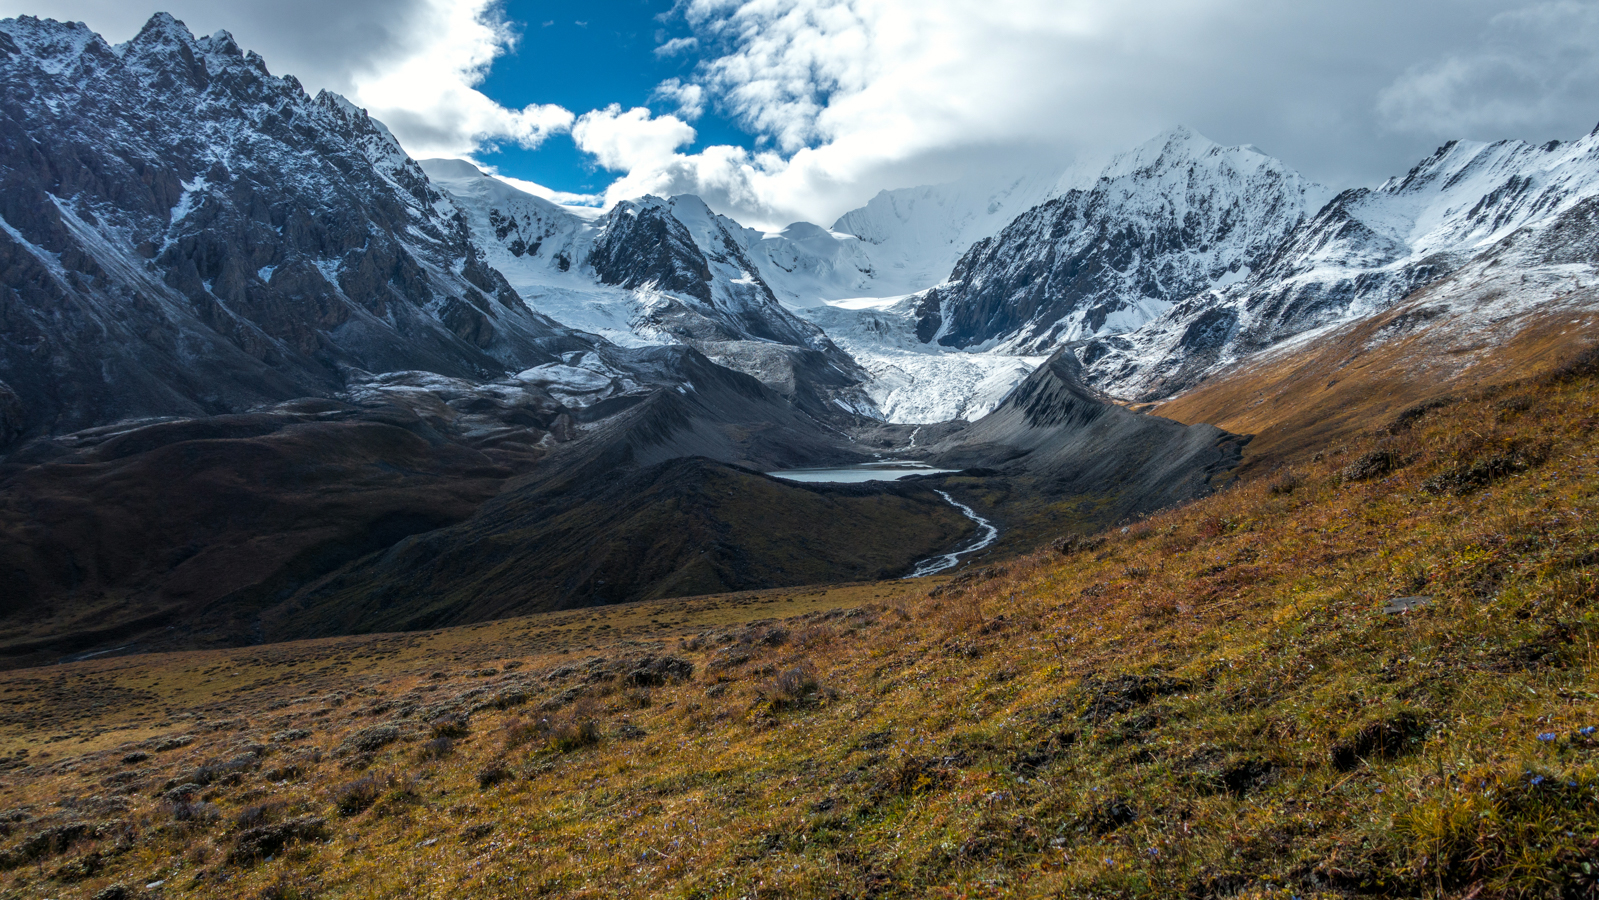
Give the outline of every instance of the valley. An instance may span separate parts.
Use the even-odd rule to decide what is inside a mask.
[[[0,20],[0,898],[759,897],[1591,898],[1599,895],[1599,722],[1593,647],[1599,620],[1599,129],[1573,141],[1452,141],[1384,183],[1334,192],[1250,145],[1224,147],[1181,125],[1093,166],[1051,163],[884,191],[832,222],[749,227],[689,192],[583,201],[453,158],[413,159],[389,127],[334,91],[307,89],[222,31],[204,37],[164,12],[117,45],[83,25],[25,16]]]

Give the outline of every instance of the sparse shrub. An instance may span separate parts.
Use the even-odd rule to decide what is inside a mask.
[[[811,707],[835,697],[836,693],[825,688],[820,682],[816,669],[809,663],[804,663],[778,672],[763,685],[761,692],[774,712]]]
[[[627,682],[642,687],[653,687],[692,679],[694,674],[694,666],[690,661],[675,657],[649,657],[637,664],[627,676]],[[786,640],[786,630],[784,636]]]
[[[276,854],[292,843],[302,841],[327,840],[328,834],[325,819],[313,816],[305,816],[286,822],[258,827],[240,833],[235,840],[235,845],[229,855],[229,861],[236,864],[251,864]]]
[[[1093,678],[1085,679],[1079,690],[1088,696],[1084,715],[1089,721],[1101,722],[1130,711],[1157,697],[1178,693],[1191,687],[1187,682],[1158,675],[1124,675],[1103,681]]]
[[[0,871],[10,870],[34,861],[61,854],[78,841],[94,835],[95,829],[89,824],[82,822],[74,822],[36,832],[8,851],[0,851]]]
[[[1340,471],[1339,476],[1343,482],[1363,482],[1383,477],[1403,466],[1405,461],[1396,450],[1385,448],[1371,451],[1361,456]]]
[[[594,718],[587,716],[574,716],[573,718],[554,726],[551,730],[548,738],[551,749],[564,754],[598,744],[602,738],[599,724]]]
[[[1545,442],[1513,446],[1464,460],[1425,481],[1422,486],[1425,491],[1434,494],[1453,493],[1463,495],[1542,465],[1548,458],[1551,447]]]
[[[488,790],[498,785],[515,779],[515,773],[501,762],[495,762],[477,773],[477,779],[480,789]]]
[[[312,732],[305,729],[296,728],[277,732],[271,736],[270,741],[273,743],[288,743],[300,741],[311,737]]]
[[[226,760],[206,763],[186,776],[190,782],[205,786],[216,784],[233,785],[240,783],[245,773],[251,772],[260,766],[260,758],[255,752],[247,752]]]
[[[887,798],[916,796],[945,788],[954,781],[954,774],[943,760],[911,756],[904,756],[896,766],[876,778],[869,794],[873,801],[880,803]]]
[[[310,879],[285,875],[255,894],[256,900],[315,900],[319,896],[320,884]]]
[[[1584,379],[1599,377],[1599,344],[1588,347],[1539,380],[1546,385],[1559,385]]]
[[[162,795],[167,802],[180,802],[190,800],[203,790],[204,786],[198,783],[187,782],[168,789]]]
[[[149,759],[151,755],[142,751],[136,751],[125,755],[122,759],[122,763],[130,765],[141,763]]]
[[[707,664],[708,669],[714,671],[727,671],[746,664],[754,658],[754,654],[744,647],[736,645],[720,649]]]
[[[424,761],[435,761],[445,759],[454,752],[455,742],[452,738],[441,736],[430,740],[422,744],[418,751],[418,757]]]
[[[285,804],[281,801],[270,801],[247,807],[234,816],[233,825],[236,829],[245,830],[262,826],[277,818],[285,808]]]
[[[830,626],[818,623],[810,625],[799,631],[794,637],[794,645],[803,649],[814,649],[831,643],[835,636],[835,632]]]
[[[191,735],[181,735],[179,736],[174,736],[163,739],[156,744],[155,749],[158,752],[167,752],[185,747],[192,743],[194,739]]]
[[[1050,544],[1050,548],[1056,553],[1066,557],[1096,550],[1104,545],[1105,541],[1103,537],[1090,537],[1074,534],[1058,538]]]
[[[305,773],[299,765],[287,764],[270,769],[263,773],[263,777],[267,780],[275,783],[296,780]]]
[[[1404,410],[1388,425],[1386,430],[1391,434],[1397,434],[1410,430],[1416,422],[1422,418],[1429,412],[1446,407],[1457,401],[1450,397],[1441,397],[1419,403]]]
[[[346,738],[340,745],[340,751],[370,754],[399,739],[401,735],[399,728],[393,725],[379,725],[362,730]]]
[[[544,723],[532,722],[519,718],[514,718],[507,722],[501,732],[503,748],[508,752],[516,749],[537,738],[543,737],[547,731]]]
[[[1304,484],[1303,479],[1295,472],[1281,472],[1267,484],[1267,493],[1271,496],[1287,496],[1292,494]]]
[[[1078,817],[1078,827],[1085,832],[1098,836],[1108,835],[1137,820],[1139,815],[1130,798],[1116,798],[1099,801]]]
[[[221,810],[215,805],[206,801],[194,801],[182,800],[169,803],[168,808],[175,821],[197,825],[208,825],[219,821],[222,817]]]
[[[370,774],[336,787],[332,790],[332,799],[340,815],[347,817],[356,815],[368,809],[378,798],[386,786],[375,776]]]
[[[465,715],[457,713],[441,716],[430,723],[431,734],[436,738],[444,738],[449,739],[465,737],[470,733],[469,720]]]

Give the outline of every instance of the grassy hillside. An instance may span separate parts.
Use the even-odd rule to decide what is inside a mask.
[[[0,673],[8,756],[0,760],[0,895],[8,897],[1214,897],[1591,897],[1599,890],[1599,659],[1599,359],[1412,409],[1281,469],[1257,468],[1229,490],[1091,541],[1076,540],[951,581],[864,586],[826,598],[656,603],[629,608],[634,630],[617,638],[557,616],[423,635],[389,636]],[[73,737],[46,744],[43,710],[74,709]]]

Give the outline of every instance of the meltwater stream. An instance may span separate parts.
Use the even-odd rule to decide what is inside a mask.
[[[893,481],[916,475],[947,474],[958,470],[937,469],[918,463],[896,462],[892,463],[871,463],[847,467],[787,470],[770,472],[771,476],[793,481],[812,483],[862,483],[874,481]],[[921,578],[941,573],[955,567],[962,557],[991,546],[999,536],[998,528],[967,506],[955,500],[946,492],[934,489],[940,496],[979,526],[981,536],[968,548],[937,556],[919,562],[907,579]]]
[[[999,533],[997,527],[977,514],[969,507],[956,501],[942,490],[936,491],[948,502],[977,524],[984,533],[974,545],[966,549],[935,557],[922,561],[905,580],[931,576],[955,567],[963,556],[987,548],[997,540]]]

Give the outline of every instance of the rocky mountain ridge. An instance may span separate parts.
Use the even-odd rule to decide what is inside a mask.
[[[920,341],[962,348],[993,346],[1015,353],[1047,353],[1067,342],[1136,328],[1198,291],[1247,277],[1255,265],[1322,203],[1330,192],[1250,147],[1224,148],[1185,128],[1178,128],[1113,161],[1090,188],[1070,190],[1022,214],[995,237],[979,241],[964,255],[946,283],[923,294],[915,308],[915,330]]]
[[[1596,237],[1591,211],[1599,198],[1599,133],[1578,140],[1534,145],[1519,141],[1448,143],[1405,175],[1375,188],[1342,192],[1277,246],[1248,277],[1233,285],[1192,295],[1136,331],[1084,342],[1074,350],[1088,366],[1088,380],[1126,399],[1156,399],[1190,388],[1212,372],[1298,336],[1378,314],[1413,293],[1475,263],[1533,267],[1568,265],[1572,279],[1592,270]],[[1570,287],[1551,286],[1549,300]]]
[[[464,220],[381,125],[333,94],[309,97],[292,77],[273,77],[259,56],[244,53],[226,32],[196,39],[181,23],[162,13],[126,44],[112,47],[84,26],[23,17],[0,22],[0,248],[6,274],[0,305],[0,394],[10,398],[4,431],[14,438],[140,416],[209,414],[338,390],[352,371],[424,369],[448,376],[485,377],[554,361],[563,353],[592,350],[596,341],[529,310],[501,275],[482,264]]]

